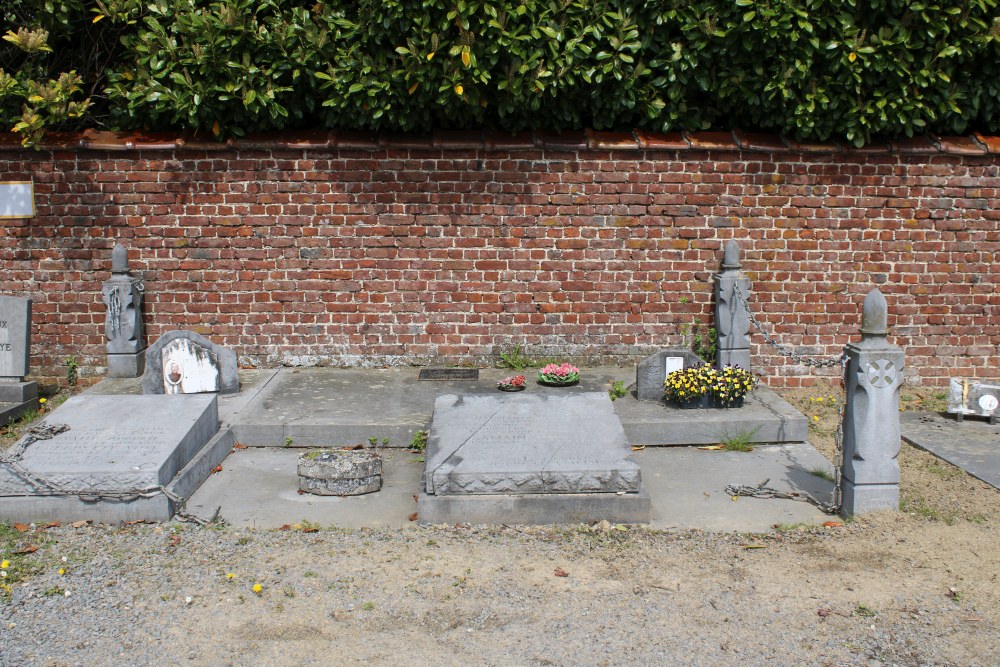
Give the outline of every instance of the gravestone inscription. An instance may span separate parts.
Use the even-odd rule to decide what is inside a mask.
[[[28,374],[30,357],[31,299],[0,295],[0,404],[9,404],[0,406],[0,423],[4,424],[36,406],[38,392],[36,382],[24,382],[24,377]]]

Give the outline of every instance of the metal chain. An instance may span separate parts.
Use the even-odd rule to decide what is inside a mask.
[[[746,311],[750,321],[758,330],[767,343],[784,355],[803,365],[821,368],[842,365],[846,360],[846,352],[834,358],[820,359],[810,357],[796,353],[787,346],[777,341],[763,326],[757,319],[751,309],[747,299],[742,293],[738,283],[734,283],[734,292]]]
[[[189,521],[202,525],[209,525],[217,521],[218,511],[210,520],[188,513],[185,508],[186,500],[166,489],[163,485],[155,485],[140,489],[128,489],[119,491],[80,490],[71,488],[28,470],[20,462],[26,449],[36,441],[50,439],[70,429],[66,424],[47,424],[43,422],[28,429],[25,436],[6,453],[0,453],[0,466],[6,468],[29,484],[39,489],[43,489],[59,496],[75,496],[86,502],[96,502],[102,500],[110,500],[129,502],[144,498],[152,498],[162,493],[175,507],[175,517],[182,521]]]
[[[768,478],[756,486],[730,484],[725,487],[725,492],[732,497],[740,496],[767,499],[775,498],[780,499],[787,499],[807,502],[814,505],[826,514],[838,514],[840,507],[840,503],[825,503],[805,493],[791,492],[782,492],[767,486],[770,479]]]

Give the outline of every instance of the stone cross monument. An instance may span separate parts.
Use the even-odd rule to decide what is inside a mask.
[[[141,280],[130,276],[127,265],[127,251],[122,245],[116,244],[112,251],[112,278],[103,284],[102,290],[103,300],[107,308],[105,322],[105,330],[107,338],[108,366],[108,378],[139,377],[144,371],[144,326],[142,316],[143,288]]]
[[[887,301],[878,289],[873,289],[864,300],[860,343],[845,346],[847,361],[845,372],[846,402],[843,418],[843,442],[842,515],[850,516],[880,509],[898,509],[900,471],[897,459],[900,449],[899,395],[902,383],[905,358],[903,350],[887,341]]]
[[[744,299],[749,298],[750,280],[742,273],[739,258],[739,247],[733,239],[725,242],[722,271],[714,276],[715,296],[716,300],[715,317],[718,337],[716,357],[716,365],[721,368],[731,364],[750,371],[750,318],[741,300],[736,293],[737,286]]]

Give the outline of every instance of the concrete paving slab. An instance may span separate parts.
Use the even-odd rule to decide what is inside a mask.
[[[931,412],[903,412],[900,416],[901,435],[907,442],[959,467],[978,479],[1000,489],[1000,425],[991,425],[986,419],[966,417],[959,423],[953,415]]]
[[[726,484],[757,484],[768,478],[770,487],[786,492],[807,492],[826,502],[832,497],[833,484],[810,473],[818,468],[832,474],[832,465],[808,443],[761,446],[748,453],[700,450],[687,447],[649,448],[635,453],[652,506],[652,529],[693,528],[715,531],[770,531],[775,524],[818,523],[831,519],[809,503],[791,500],[740,498],[734,502],[724,491]],[[339,498],[298,494],[296,463],[299,452],[294,448],[251,448],[234,452],[223,463],[223,471],[211,476],[187,503],[188,510],[199,516],[211,516],[217,511],[230,525],[272,528],[307,520],[326,526],[350,528],[375,527],[403,527],[413,525],[408,517],[418,509],[414,499],[421,491],[422,456],[399,449],[385,452],[383,491],[363,496]]]

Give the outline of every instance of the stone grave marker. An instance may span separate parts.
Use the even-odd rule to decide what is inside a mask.
[[[662,400],[664,395],[664,384],[668,370],[680,370],[705,363],[698,355],[689,350],[681,348],[671,348],[657,352],[638,363],[636,377],[637,399],[642,400]],[[676,368],[680,362],[680,369]]]
[[[146,368],[140,382],[144,394],[153,394],[233,393],[239,391],[238,365],[235,352],[215,344],[195,332],[181,330],[164,333],[146,352]]]
[[[0,295],[0,424],[5,425],[25,412],[37,407],[38,385],[33,382],[25,382],[24,377],[29,373],[31,316],[31,299]]]
[[[605,519],[620,522],[636,523],[649,522],[649,500],[642,487],[639,465],[632,459],[623,428],[606,393],[587,392],[571,394],[461,395],[447,394],[437,398],[429,439],[420,516],[421,522],[524,523],[558,523]]]
[[[144,290],[141,279],[131,277],[128,272],[126,248],[117,243],[112,250],[112,277],[102,285],[102,297],[106,306],[105,331],[107,339],[108,365],[108,377],[138,377],[143,373],[145,355],[144,328],[142,309]]]
[[[228,452],[230,444],[209,445],[219,428],[217,398],[213,395],[175,396],[107,395],[84,394],[72,397],[48,416],[43,423],[52,430],[36,440],[30,434],[0,458],[0,519],[21,521],[41,519],[67,521],[85,518],[108,522],[138,519],[168,520],[176,508],[160,489],[179,482],[185,474],[195,477],[183,480],[189,496]]]
[[[1000,410],[1000,385],[984,383],[965,379],[951,378],[949,387],[948,400],[948,413],[955,414],[957,421],[962,421],[965,415],[989,418],[991,424],[995,424]]]

